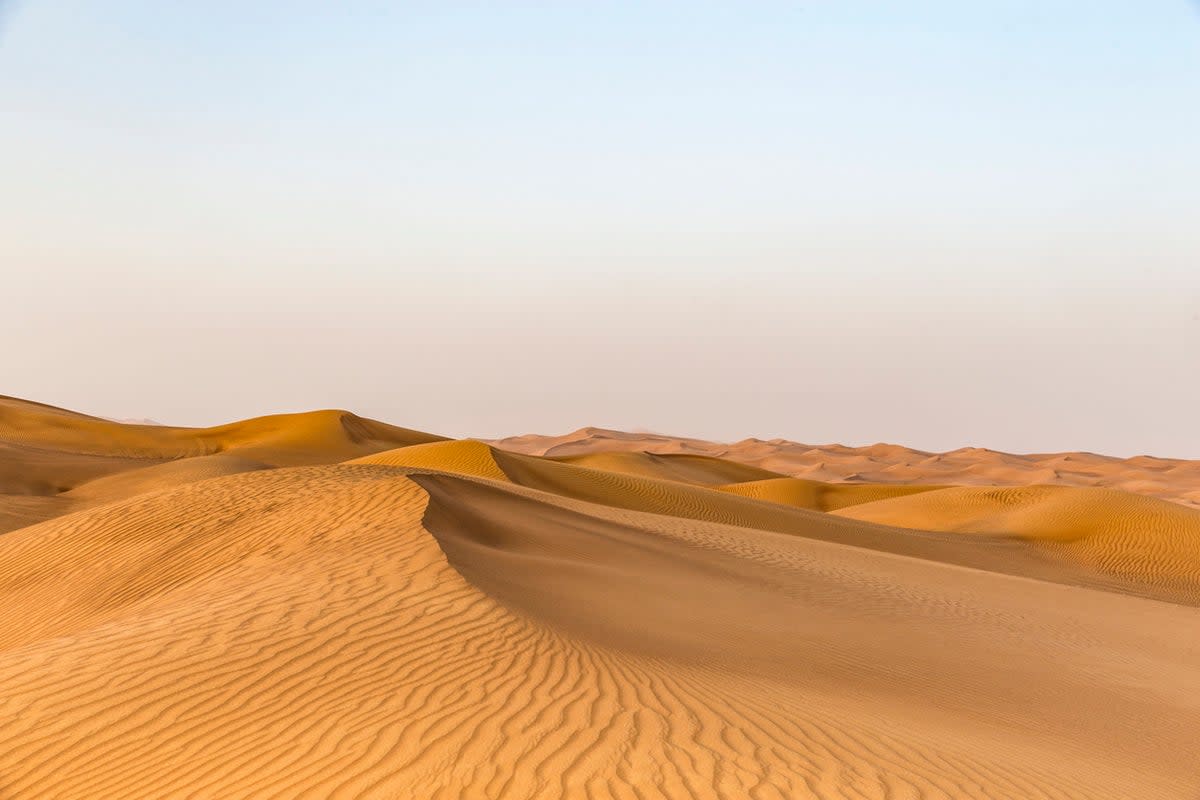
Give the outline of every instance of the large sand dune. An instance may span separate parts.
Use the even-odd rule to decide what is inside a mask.
[[[989,489],[998,459],[982,452],[970,487],[946,469],[886,471],[909,457],[896,449],[845,457],[865,469],[839,475],[826,459],[824,480],[753,443],[732,454],[696,440],[587,431],[544,448],[537,436],[502,442],[452,441],[334,411],[267,417],[204,430],[121,424],[6,398],[0,410],[0,603],[0,798],[1057,798],[1199,798],[1200,788],[1200,513],[1187,505],[1194,465],[1178,461],[1144,494],[1065,486]],[[1013,484],[1041,484],[1041,467],[1012,472]]]

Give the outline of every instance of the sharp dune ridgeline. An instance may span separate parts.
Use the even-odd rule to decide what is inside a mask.
[[[528,435],[499,441],[453,440],[332,410],[262,417],[210,428],[124,424],[14,398],[0,398],[0,710],[0,798],[763,798],[1107,798],[1200,799],[1200,462],[1151,458],[1118,459],[1086,453],[1017,455],[970,448],[938,455],[887,444],[858,448],[753,440],[731,444],[589,428],[559,437]]]

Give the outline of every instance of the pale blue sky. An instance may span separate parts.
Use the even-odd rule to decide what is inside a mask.
[[[1075,449],[1200,457],[1200,13],[1184,0],[735,3],[172,3],[27,0],[5,4],[0,24],[0,255],[5,299],[0,391],[107,415],[202,425],[272,411],[332,406],[451,435],[551,432],[591,424],[732,439],[750,435],[854,443],[888,440],[936,450],[971,444],[1014,450]]]

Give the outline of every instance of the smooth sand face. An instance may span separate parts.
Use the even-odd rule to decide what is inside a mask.
[[[712,456],[722,446],[630,434],[582,434],[548,458],[401,429],[335,411],[267,418],[202,430],[125,426],[15,400],[0,400],[0,510],[9,529],[0,540],[0,797],[843,798],[1182,798],[1200,797],[1200,513],[1185,504],[1103,488],[943,486],[947,471],[930,470],[926,486],[777,474],[779,444],[744,445],[745,463]],[[909,458],[898,450],[849,456],[879,465]],[[1176,462],[1168,479],[1179,492],[1190,465]]]

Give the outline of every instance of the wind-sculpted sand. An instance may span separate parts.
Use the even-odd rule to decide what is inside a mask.
[[[696,452],[520,454],[472,440],[454,441],[333,411],[265,418],[209,429],[127,426],[8,398],[0,401],[0,517],[10,529],[0,541],[0,798],[1056,798],[1198,798],[1200,789],[1200,513],[1184,505],[1107,489],[965,487],[812,479]]]

